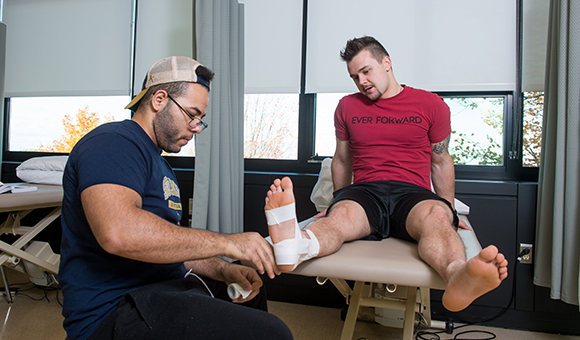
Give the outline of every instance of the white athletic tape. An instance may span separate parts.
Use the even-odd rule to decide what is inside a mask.
[[[233,301],[241,296],[244,299],[248,297],[251,293],[253,291],[248,291],[242,288],[239,284],[235,283],[231,283],[233,284],[228,285],[227,290],[229,296]]]
[[[295,208],[295,203],[293,203],[288,205],[282,206],[274,209],[266,210],[265,211],[266,216],[268,225],[276,225],[281,223],[292,219],[296,219]]]
[[[288,221],[293,219],[295,223],[295,235],[294,239],[287,239],[273,245],[277,264],[280,265],[293,265],[293,269],[295,268],[299,260],[304,261],[316,256],[319,252],[320,247],[317,239],[310,230],[306,230],[310,238],[311,239],[306,239],[302,238],[301,231],[296,219],[295,208],[295,203],[293,203],[288,205],[273,209],[265,210],[268,223],[268,225],[278,225],[283,222]]]

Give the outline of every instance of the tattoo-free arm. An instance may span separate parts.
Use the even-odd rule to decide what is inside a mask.
[[[113,184],[99,184],[86,188],[81,194],[81,199],[86,218],[97,241],[104,250],[112,254],[140,261],[154,263],[174,263],[202,259],[206,259],[219,255],[224,255],[230,258],[251,261],[262,274],[265,270],[272,277],[280,272],[276,266],[271,246],[257,233],[223,234],[197,229],[180,227],[168,222],[154,214],[142,209],[142,203],[141,196],[133,190],[124,186]]]
[[[233,301],[239,303],[248,301],[255,297],[259,292],[263,284],[261,279],[254,269],[244,265],[233,264],[216,257],[212,258],[193,261],[188,261],[184,263],[187,270],[191,270],[196,274],[210,278],[217,281],[221,281],[227,284],[237,283],[246,290],[253,292],[245,299],[241,297]]]
[[[332,176],[334,188],[335,191],[342,188],[352,184],[352,155],[350,150],[349,141],[343,141],[336,138],[336,148],[334,156],[331,165]]]

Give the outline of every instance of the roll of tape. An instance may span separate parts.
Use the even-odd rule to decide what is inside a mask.
[[[241,295],[243,299],[247,298],[251,293],[251,291],[248,291],[242,288],[239,284],[235,283],[231,283],[233,284],[228,285],[227,291],[229,296],[232,300],[239,298]]]

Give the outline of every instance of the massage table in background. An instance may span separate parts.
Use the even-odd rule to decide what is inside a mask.
[[[428,327],[445,329],[444,323],[431,320],[429,288],[445,290],[445,282],[432,268],[419,258],[416,244],[389,237],[381,241],[368,241],[362,240],[346,243],[334,254],[306,261],[299,265],[291,274],[315,277],[319,285],[330,280],[346,299],[349,306],[342,332],[341,340],[352,339],[356,322],[362,307],[372,307],[404,311],[403,330],[403,340],[412,340],[417,313],[421,318],[423,323]],[[465,244],[467,257],[471,258],[479,253],[481,247],[473,231],[459,229],[459,234]],[[353,290],[345,280],[355,281]],[[465,215],[460,215],[461,219],[471,226]],[[308,223],[308,220],[301,223],[301,227]]]
[[[24,271],[21,265],[21,260],[34,265],[47,272],[57,274],[60,256],[51,252],[47,243],[32,241],[35,237],[51,223],[60,216],[63,193],[62,186],[58,185],[28,184],[17,184],[20,185],[29,185],[37,187],[37,191],[17,193],[6,193],[0,194],[0,213],[9,213],[6,219],[0,226],[0,234],[20,235],[12,244],[0,240],[0,264],[7,300],[12,303],[12,297],[9,291],[9,287],[3,266],[9,266],[18,270]],[[42,208],[54,208],[34,226],[21,226],[21,220],[34,210]]]

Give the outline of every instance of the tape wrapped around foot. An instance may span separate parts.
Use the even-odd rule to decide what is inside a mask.
[[[278,225],[284,221],[294,220],[294,238],[281,241],[273,244],[274,251],[277,265],[293,265],[292,271],[297,266],[298,262],[307,260],[318,255],[320,247],[317,239],[310,230],[305,230],[311,239],[302,238],[301,230],[297,222],[295,211],[295,203],[269,210],[265,210],[268,223],[268,225]]]

